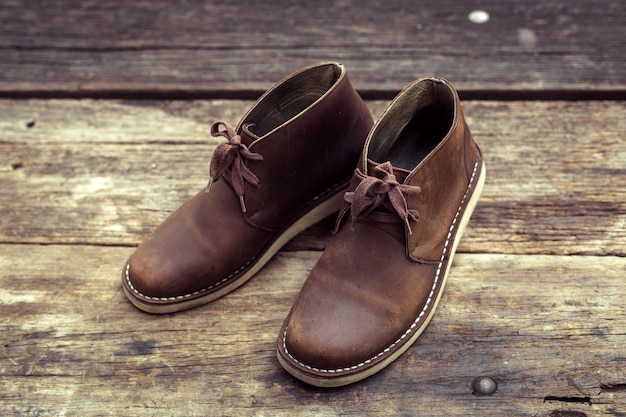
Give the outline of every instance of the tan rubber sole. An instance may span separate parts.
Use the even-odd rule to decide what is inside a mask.
[[[456,250],[464,231],[479,200],[485,180],[486,172],[484,162],[482,162],[481,170],[474,190],[463,214],[451,248],[448,263],[441,282],[441,287],[434,301],[432,307],[418,330],[405,341],[398,349],[381,361],[370,367],[365,367],[362,371],[354,373],[350,373],[344,376],[336,376],[337,372],[329,372],[329,377],[318,377],[305,372],[295,366],[278,352],[278,360],[282,367],[289,373],[296,378],[308,384],[319,387],[328,388],[339,387],[363,380],[387,367],[413,345],[413,344],[423,332],[433,317],[443,292]],[[281,334],[281,339],[285,336]]]
[[[202,296],[184,301],[176,302],[165,304],[159,304],[146,302],[137,297],[123,284],[123,289],[125,294],[132,304],[141,310],[149,313],[158,314],[164,314],[182,311],[203,305],[215,300],[233,291],[248,281],[267,264],[272,257],[289,241],[298,234],[309,227],[332,214],[333,212],[337,212],[342,202],[345,189],[342,190],[315,207],[285,230],[241,276],[226,284],[219,289]],[[127,274],[127,264],[122,274]],[[126,280],[125,275],[122,279]]]

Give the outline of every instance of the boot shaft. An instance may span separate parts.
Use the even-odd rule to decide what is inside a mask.
[[[419,219],[408,219],[404,232],[406,242],[407,256],[413,260],[429,263],[438,262],[447,238],[449,226],[457,214],[456,208],[465,197],[473,175],[477,175],[482,163],[481,152],[465,121],[457,92],[449,82],[441,78],[434,77],[417,80],[402,91],[390,104],[371,131],[366,141],[358,166],[366,175],[374,166],[389,161],[393,167],[393,172],[400,183],[419,187],[421,192],[406,196],[407,206],[419,215]],[[359,180],[353,177],[350,189],[354,190]],[[347,212],[347,203],[341,213]]]
[[[247,184],[244,196],[247,222],[268,230],[276,230],[298,212],[306,209],[312,198],[323,195],[325,191],[339,182],[348,181],[360,155],[366,137],[373,124],[372,116],[350,82],[343,65],[328,63],[306,68],[287,77],[264,94],[243,118],[238,127],[243,143],[248,142],[250,151],[263,155],[263,161],[247,161],[248,168],[259,178],[258,188]]]

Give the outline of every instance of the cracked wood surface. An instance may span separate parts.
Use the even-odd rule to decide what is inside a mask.
[[[623,351],[626,323],[620,311],[626,286],[624,258],[610,257],[461,254],[457,257],[439,310],[425,333],[409,351],[383,372],[360,383],[341,389],[327,390],[303,386],[284,372],[275,359],[276,334],[304,278],[319,256],[319,251],[282,252],[245,287],[207,306],[184,313],[156,316],[139,313],[125,298],[119,286],[119,269],[132,248],[54,245],[1,245],[2,313],[4,342],[0,376],[3,387],[0,406],[3,415],[61,415],[64,411],[78,415],[266,415],[309,415],[313,416],[354,415],[505,415],[526,416],[547,415],[556,409],[595,415],[619,415],[624,412],[625,358]],[[498,381],[498,390],[491,398],[472,395],[471,380],[486,375]]]
[[[448,286],[434,320],[412,348],[383,372],[350,387],[328,390],[304,386],[284,372],[275,358],[275,342],[279,328],[309,270],[319,256],[319,251],[280,252],[260,274],[239,290],[207,306],[179,314],[156,316],[140,313],[124,298],[119,283],[120,266],[132,248],[54,245],[1,245],[2,288],[3,354],[0,370],[2,389],[0,408],[3,415],[145,415],[191,416],[196,415],[305,415],[316,416],[353,415],[471,415],[544,416],[560,409],[592,415],[623,415],[626,383],[624,345],[626,320],[620,312],[626,287],[624,258],[612,257],[539,255],[458,254],[451,272]],[[487,375],[498,381],[498,391],[488,398],[472,395],[472,379]]]
[[[185,200],[204,187],[207,180],[210,156],[217,142],[209,133],[212,121],[223,119],[235,124],[253,102],[241,101],[2,100],[0,104],[0,153],[5,160],[0,169],[0,201],[6,209],[0,220],[0,241],[16,243],[59,243],[109,245],[134,245]],[[471,129],[484,150],[488,177],[470,229],[460,244],[460,251],[481,253],[574,254],[626,256],[626,144],[622,136],[626,129],[626,102],[599,101],[585,102],[502,102],[470,101],[463,104]],[[315,228],[290,243],[287,249],[323,249],[325,240]],[[382,112],[387,102],[376,101],[369,104],[375,117]]]
[[[206,416],[357,416],[525,416],[557,417],[626,416],[626,316],[622,313],[626,291],[626,123],[624,34],[625,9],[621,0],[550,2],[457,1],[417,2],[231,2],[167,0],[123,3],[119,0],[46,2],[0,0],[0,323],[0,415],[33,416]],[[356,88],[365,95],[375,117],[383,111],[387,100],[414,78],[431,73],[449,78],[461,91],[465,115],[486,156],[487,182],[451,270],[448,284],[432,323],[409,350],[380,374],[348,387],[326,390],[303,385],[284,372],[275,358],[276,334],[302,283],[329,240],[332,217],[298,235],[248,284],[218,301],[188,312],[158,316],[140,313],[123,296],[120,279],[122,265],[137,243],[173,210],[205,185],[215,140],[209,136],[210,123],[221,118],[235,124],[258,95],[292,70],[329,58],[343,62]],[[492,396],[474,396],[471,382],[480,377],[492,377],[499,386]],[[492,18],[482,26],[470,22],[467,15],[477,8],[487,11]]]
[[[267,80],[278,80],[290,71],[317,61],[337,60],[357,69],[351,76],[361,90],[380,96],[401,89],[419,74],[434,74],[449,78],[466,94],[506,97],[531,91],[539,95],[566,96],[572,92],[593,93],[596,97],[626,91],[624,36],[625,9],[622,0],[549,2],[538,0],[520,2],[444,0],[414,3],[402,0],[329,2],[251,1],[247,2],[185,1],[124,2],[117,0],[90,2],[71,0],[54,4],[2,0],[0,4],[0,95],[37,96],[130,96],[134,95],[202,97],[245,96],[264,91]],[[483,24],[472,23],[467,16],[476,8],[490,13],[491,19]]]

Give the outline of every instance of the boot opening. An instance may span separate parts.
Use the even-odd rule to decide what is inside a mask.
[[[379,145],[374,149],[370,149],[368,153],[369,158],[379,163],[390,161],[394,167],[412,170],[446,137],[452,126],[455,115],[455,96],[453,90],[446,83],[433,79],[426,79],[416,84],[403,94],[390,108],[384,116],[374,134],[380,136],[370,142]]]
[[[255,107],[241,124],[242,126],[249,123],[254,124],[250,129],[254,134],[260,137],[264,136],[302,112],[312,105],[334,86],[343,72],[343,68],[336,64],[326,64],[309,69],[298,74],[278,85],[265,96]]]

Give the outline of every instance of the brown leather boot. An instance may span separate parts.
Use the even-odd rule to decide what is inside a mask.
[[[424,78],[410,85],[395,98],[369,135],[337,221],[336,234],[312,270],[283,326],[278,339],[278,358],[283,367],[298,379],[316,386],[329,387],[345,385],[365,378],[383,369],[408,349],[429,323],[441,296],[452,259],[464,229],[478,200],[485,176],[482,154],[465,123],[458,96],[451,84],[440,78]]]
[[[268,90],[246,114],[235,129],[222,121],[211,127],[211,135],[224,137],[226,141],[216,148],[211,161],[209,184],[164,221],[133,253],[122,272],[123,289],[132,303],[142,310],[153,313],[169,313],[194,307],[216,299],[240,286],[261,269],[278,250],[296,234],[339,209],[342,197],[373,121],[368,109],[353,88],[343,66],[335,63],[323,63],[297,71]]]

